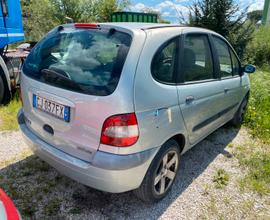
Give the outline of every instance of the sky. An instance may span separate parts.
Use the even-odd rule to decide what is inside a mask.
[[[189,13],[188,6],[192,4],[193,0],[164,0],[166,1],[158,0],[131,0],[132,6],[131,4],[130,10],[138,12],[143,11],[144,8],[150,8],[161,13],[163,19],[170,21],[172,23],[179,23],[179,18],[178,20],[179,15],[184,17],[187,18]],[[235,3],[239,4],[241,10],[244,10],[248,5],[249,7],[248,11],[258,10],[262,10],[264,5],[264,0],[235,0]]]

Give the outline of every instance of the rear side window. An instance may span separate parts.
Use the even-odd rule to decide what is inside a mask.
[[[178,38],[176,38],[164,44],[156,53],[152,61],[151,70],[152,74],[155,79],[164,83],[174,83],[174,75],[176,56],[176,51]]]
[[[117,31],[114,29],[107,30],[97,29],[77,29],[70,27],[61,28],[61,27],[52,31],[42,40],[36,45],[28,56],[24,64],[23,70],[24,74],[37,80],[54,86],[86,94],[103,96],[111,94],[115,89],[118,83],[126,57],[128,53],[131,42],[131,35]]]
[[[227,43],[221,39],[217,37],[213,37],[214,46],[215,46],[218,56],[220,68],[220,72],[221,78],[223,77],[227,77],[232,76],[232,71],[233,73],[231,59],[229,51],[229,47]]]
[[[213,64],[211,51],[207,35],[199,34],[188,34],[185,38],[183,51],[184,55],[183,65],[184,81],[187,82],[203,80],[212,79],[214,78],[213,73]]]

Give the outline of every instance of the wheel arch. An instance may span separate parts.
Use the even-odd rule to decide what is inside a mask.
[[[179,147],[179,151],[181,155],[182,151],[183,153],[186,145],[186,136],[182,133],[177,133],[172,136],[168,138],[166,138],[166,140],[162,143],[161,147],[162,146],[167,142],[171,140],[175,140],[178,143]]]
[[[172,139],[174,140],[178,143],[179,147],[180,154],[181,153],[182,153],[185,147],[186,143],[186,139],[184,135],[180,133],[178,134],[177,134],[173,136],[169,139],[167,141]]]

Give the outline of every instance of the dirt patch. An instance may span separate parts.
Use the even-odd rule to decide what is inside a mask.
[[[165,199],[158,203],[149,205],[142,202],[135,197],[132,192],[117,194],[104,193],[90,188],[76,182],[62,175],[35,156],[28,156],[14,162],[9,161],[0,171],[0,186],[11,196],[22,215],[23,219],[158,219],[270,219],[270,195],[262,196],[250,191],[241,191],[239,185],[239,179],[245,174],[245,170],[239,164],[237,159],[234,155],[235,145],[244,145],[252,140],[245,129],[221,128],[182,156],[178,175],[172,190]],[[27,149],[17,131],[11,134],[0,134],[0,160],[11,158]],[[214,179],[221,168],[228,174],[228,181],[222,188],[217,188]],[[14,149],[13,154],[8,153],[8,147]]]

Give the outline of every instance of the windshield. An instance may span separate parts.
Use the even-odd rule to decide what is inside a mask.
[[[122,70],[131,42],[131,37],[129,34],[117,31],[114,29],[107,30],[97,29],[77,29],[69,27],[64,28],[60,26],[52,31],[34,47],[24,63],[23,73],[35,79],[48,84],[62,88],[93,95],[101,95],[103,96],[111,94],[115,89],[118,83]]]

